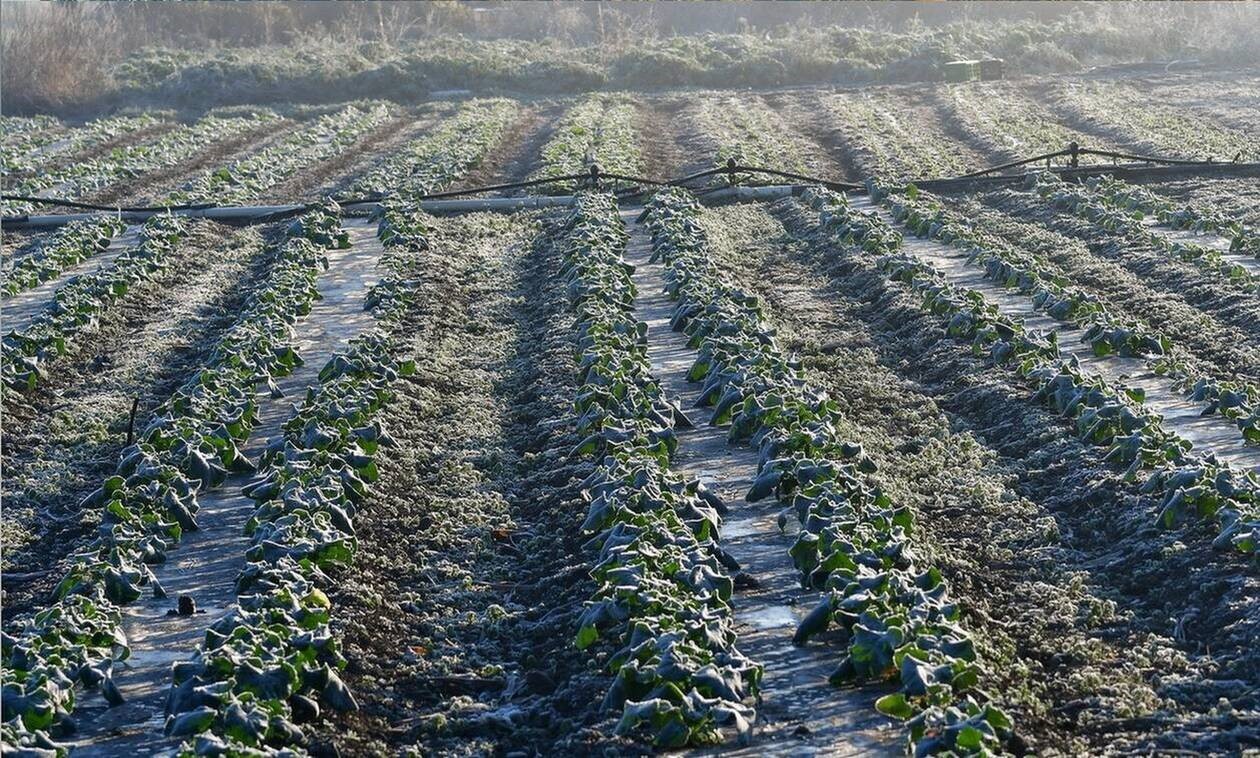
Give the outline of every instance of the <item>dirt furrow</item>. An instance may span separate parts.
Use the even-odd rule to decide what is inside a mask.
[[[400,382],[383,422],[400,445],[380,460],[381,477],[355,519],[360,542],[356,566],[341,577],[334,598],[334,625],[350,661],[344,677],[361,705],[359,712],[339,715],[322,730],[321,739],[348,755],[395,754],[416,748],[436,754],[588,754],[617,739],[589,727],[608,720],[598,707],[609,684],[607,675],[592,669],[572,648],[577,619],[592,591],[580,527],[583,508],[578,489],[592,464],[568,455],[578,440],[571,419],[575,383],[570,320],[546,233],[529,242],[537,229],[528,219],[478,214],[434,221],[429,253],[418,261],[424,295],[413,320],[417,374]]]

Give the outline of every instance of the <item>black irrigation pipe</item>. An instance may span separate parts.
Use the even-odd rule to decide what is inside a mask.
[[[720,175],[726,175],[731,178],[731,185],[735,184],[734,179],[735,175],[743,173],[750,174],[761,174],[797,180],[812,184],[817,184],[836,191],[863,191],[865,187],[861,185],[832,181],[795,173],[760,167],[741,166],[732,159],[728,159],[727,163],[723,166],[699,172],[677,179],[661,183],[668,186],[682,186],[697,179]]]
[[[585,173],[543,178],[417,195],[410,199],[419,202],[571,182],[598,187],[605,179],[639,185],[617,193],[624,198],[642,194],[642,185],[654,187],[683,186],[700,179],[721,175],[727,176],[730,187],[739,184],[739,175],[758,175],[785,178],[838,191],[860,193],[865,191],[865,185],[833,181],[807,175],[755,166],[741,166],[731,159],[724,165],[671,180],[661,180],[603,172],[593,163]],[[1064,149],[994,166],[956,177],[915,181],[916,186],[944,188],[954,185],[960,186],[982,181],[1009,182],[1020,178],[1012,175],[991,176],[1006,170],[1059,157],[1069,157],[1070,165],[1053,169],[1068,174],[1094,171],[1131,169],[1136,167],[1112,166],[1080,166],[1078,156],[1089,155],[1142,162],[1151,167],[1158,165],[1167,167],[1220,169],[1231,166],[1247,171],[1258,165],[1239,163],[1237,155],[1233,162],[1191,160],[1129,154],[1081,147],[1074,142]],[[0,199],[36,203],[44,205],[119,213],[153,213],[202,210],[231,207],[209,203],[160,206],[112,206],[53,198],[0,194]],[[378,193],[361,197],[331,199],[343,206],[363,205],[380,202],[391,195]],[[296,210],[270,214],[264,218],[283,217],[302,212],[314,204],[296,204]],[[3,217],[0,221],[7,225],[25,223],[29,215]],[[743,182],[743,186],[766,186],[761,184]]]
[[[1206,160],[1198,160],[1182,159],[1147,156],[1085,148],[1080,148],[1079,153],[1115,159],[1130,160],[1154,164],[1173,166],[1204,166],[1209,165],[1213,166],[1241,164],[1241,151],[1230,161],[1215,161],[1210,157]]]
[[[127,438],[125,447],[130,447],[134,440],[135,422],[140,399],[137,395],[133,400],[130,412],[127,433]]]
[[[1260,163],[1238,163],[1213,162],[1188,165],[1155,165],[1137,164],[1060,166],[1053,169],[1054,173],[1065,179],[1075,179],[1106,174],[1134,180],[1166,179],[1171,177],[1240,176],[1260,176]],[[1003,174],[941,179],[922,180],[914,182],[915,186],[925,190],[941,192],[967,191],[985,186],[1015,184],[1024,181],[1026,174]]]
[[[955,180],[961,180],[975,178],[1026,165],[1033,163],[1038,163],[1042,161],[1069,154],[1069,149],[1064,149],[991,167],[952,178]]]
[[[1080,147],[1077,142],[1071,142],[1063,149],[998,165],[941,181],[954,181],[981,177],[1006,170],[1059,157],[1068,157],[1070,161],[1068,169],[1089,168],[1079,166],[1079,155],[1089,155],[1110,158],[1114,160],[1128,160],[1157,165],[1190,167],[1195,166],[1248,165],[1239,163],[1241,156],[1240,152],[1231,162],[1215,161],[1209,157],[1206,161],[1149,156]]]
[[[120,213],[125,212],[158,212],[184,210],[203,210],[218,207],[215,203],[188,204],[155,206],[123,206],[98,204],[54,198],[49,198],[34,196],[0,194],[0,199],[7,201],[29,202],[52,206]]]

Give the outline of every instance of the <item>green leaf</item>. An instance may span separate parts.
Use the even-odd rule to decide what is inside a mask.
[[[984,734],[979,730],[972,726],[967,726],[959,731],[955,743],[956,747],[964,748],[970,751],[979,751],[984,743]]]
[[[580,628],[576,638],[576,647],[580,650],[587,648],[597,640],[599,636],[598,630],[593,626],[584,626]]]
[[[898,692],[881,697],[876,701],[875,706],[879,712],[888,716],[904,720],[911,718],[914,714],[914,710],[903,693]]]

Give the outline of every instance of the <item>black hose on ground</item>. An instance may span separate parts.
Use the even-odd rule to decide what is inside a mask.
[[[758,183],[739,182],[736,177],[741,174],[766,176],[790,179],[806,184],[820,185],[835,191],[864,193],[865,185],[834,181],[808,175],[760,167],[738,165],[733,159],[721,166],[669,180],[661,180],[611,173],[602,173],[595,164],[585,173],[466,188],[408,196],[413,201],[438,200],[494,192],[576,182],[581,186],[598,186],[605,180],[626,182],[636,186],[634,192],[622,196],[642,194],[641,187],[683,186],[701,179],[722,175],[729,177],[729,185],[764,186]],[[1121,153],[1080,147],[1072,143],[1068,148],[1002,164],[948,179],[924,180],[920,184],[933,184],[979,178],[1013,168],[1071,154],[1074,164],[1076,155],[1090,155],[1172,166],[1187,166],[1220,167],[1229,163],[1218,161],[1198,161]],[[0,200],[37,203],[43,205],[120,213],[158,213],[171,211],[200,210],[230,207],[210,203],[155,206],[112,206],[55,198],[0,194]],[[340,206],[351,206],[378,203],[394,195],[376,193],[359,197],[332,197]],[[24,215],[4,218],[5,222],[20,223],[28,217]],[[1237,164],[1239,156],[1232,162]]]

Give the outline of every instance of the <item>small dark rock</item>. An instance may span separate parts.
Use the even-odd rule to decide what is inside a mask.
[[[1029,755],[1032,751],[1026,740],[1018,734],[1014,733],[1006,740],[1006,746],[1009,751],[1016,756],[1022,756]]]
[[[312,756],[316,758],[340,758],[340,753],[336,745],[331,742],[320,741],[310,744],[307,748]]]
[[[292,709],[293,719],[295,723],[309,723],[318,720],[320,712],[319,706],[317,702],[304,696],[299,695],[295,695],[290,698],[289,702]]]
[[[178,608],[177,613],[181,616],[193,616],[196,612],[196,606],[195,601],[190,595],[180,595],[178,599]]]
[[[926,446],[926,442],[921,438],[914,438],[903,443],[896,449],[899,453],[911,455],[916,455],[922,452]]]
[[[534,692],[541,694],[551,694],[556,688],[556,684],[552,678],[545,672],[538,670],[531,670],[527,672],[525,677],[527,686]]]
[[[812,732],[806,725],[802,724],[796,727],[792,732],[793,736],[798,737],[804,737],[809,736]]]
[[[740,590],[749,589],[755,589],[761,586],[760,582],[754,576],[742,571],[732,577],[733,584],[735,588]]]

